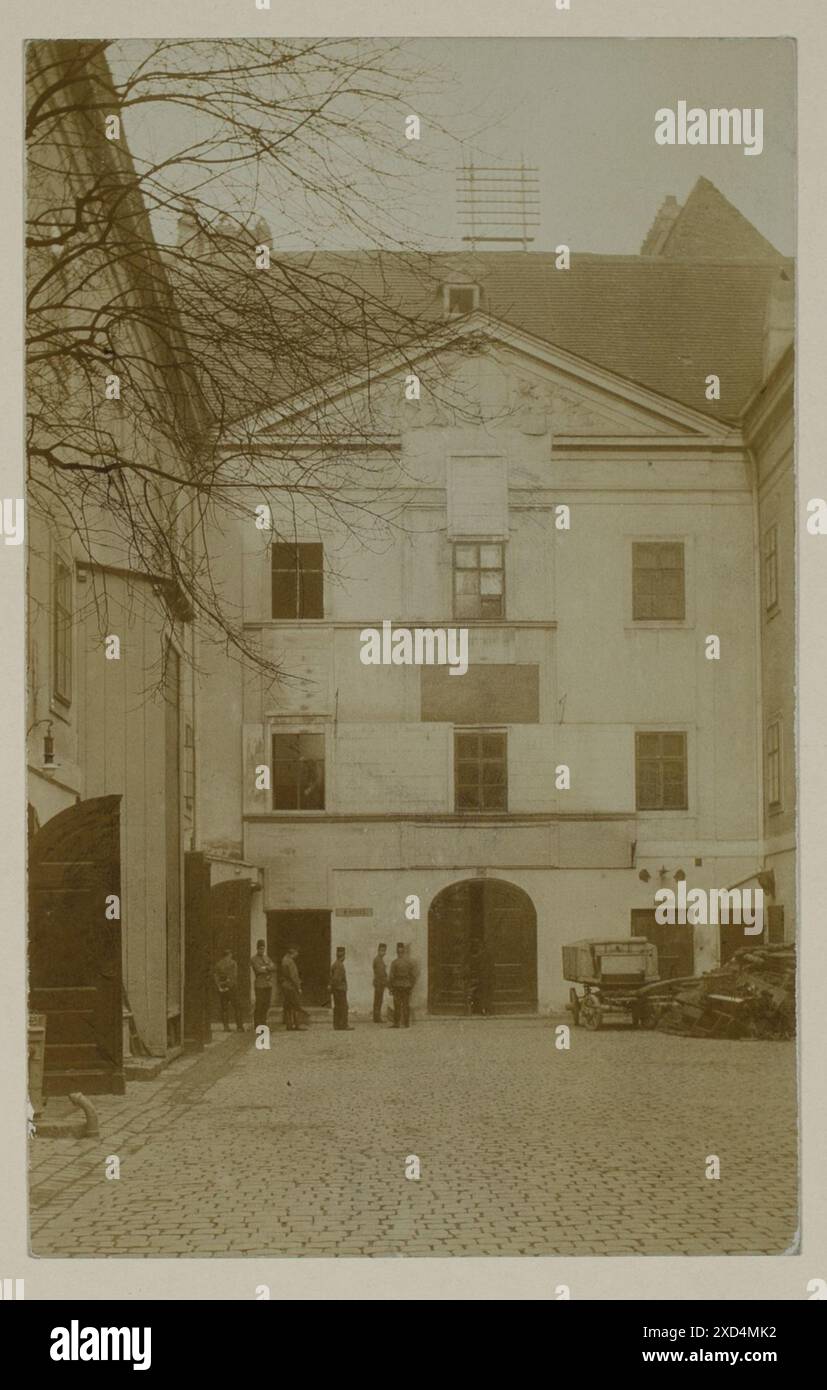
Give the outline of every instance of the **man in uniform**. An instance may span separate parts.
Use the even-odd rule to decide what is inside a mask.
[[[386,943],[379,943],[376,956],[373,961],[373,1023],[382,1023],[382,1009],[388,981],[388,975],[385,957],[387,948]]]
[[[257,943],[257,949],[250,962],[254,977],[255,1008],[254,1013],[254,1028],[261,1024],[266,1024],[270,1005],[275,965],[266,953],[266,942],[260,939]]]
[[[410,998],[415,978],[415,966],[407,952],[405,943],[399,941],[396,947],[396,957],[391,964],[388,979],[388,984],[394,1000],[394,1028],[410,1027]]]
[[[285,1019],[285,1026],[287,1031],[307,1031],[299,1022],[299,1017],[301,982],[296,962],[298,955],[298,948],[291,944],[287,949],[281,963],[281,986]]]
[[[331,967],[329,986],[333,1002],[333,1028],[338,1031],[353,1031],[348,1021],[347,976],[344,962],[346,952],[344,947],[337,947],[335,960]]]
[[[215,983],[218,990],[222,1021],[224,1031],[229,1031],[229,1010],[231,1004],[237,1031],[244,1031],[239,1005],[238,990],[238,966],[229,948],[223,954],[215,967],[214,976]]]

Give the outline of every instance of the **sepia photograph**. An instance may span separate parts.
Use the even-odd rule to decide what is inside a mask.
[[[25,46],[26,513],[3,501],[3,535],[26,555],[29,1253],[39,1258],[168,1257],[782,1256],[800,1251],[797,1020],[796,478],[795,474],[796,46],[792,38],[34,38]]]

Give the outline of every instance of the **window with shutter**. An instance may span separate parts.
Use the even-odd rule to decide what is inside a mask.
[[[491,539],[506,539],[508,535],[508,505],[506,463],[502,457],[456,457],[448,460],[448,532],[450,538],[475,537]]]

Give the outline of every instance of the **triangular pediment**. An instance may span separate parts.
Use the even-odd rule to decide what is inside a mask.
[[[361,435],[389,439],[411,429],[461,426],[468,423],[514,428],[528,435],[550,434],[554,438],[681,437],[722,438],[734,432],[729,424],[683,404],[509,326],[476,314],[451,328],[451,338],[390,355],[370,370],[319,385],[318,390],[274,407],[242,423],[226,435],[227,443],[243,438],[263,444],[285,437],[357,438]],[[412,376],[419,378],[419,399],[411,399],[407,393]],[[705,382],[698,382],[699,399],[703,402]]]

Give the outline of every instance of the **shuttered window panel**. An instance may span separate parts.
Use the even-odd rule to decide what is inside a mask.
[[[506,460],[500,457],[458,457],[448,459],[448,537],[476,537],[507,538],[509,529]]]

